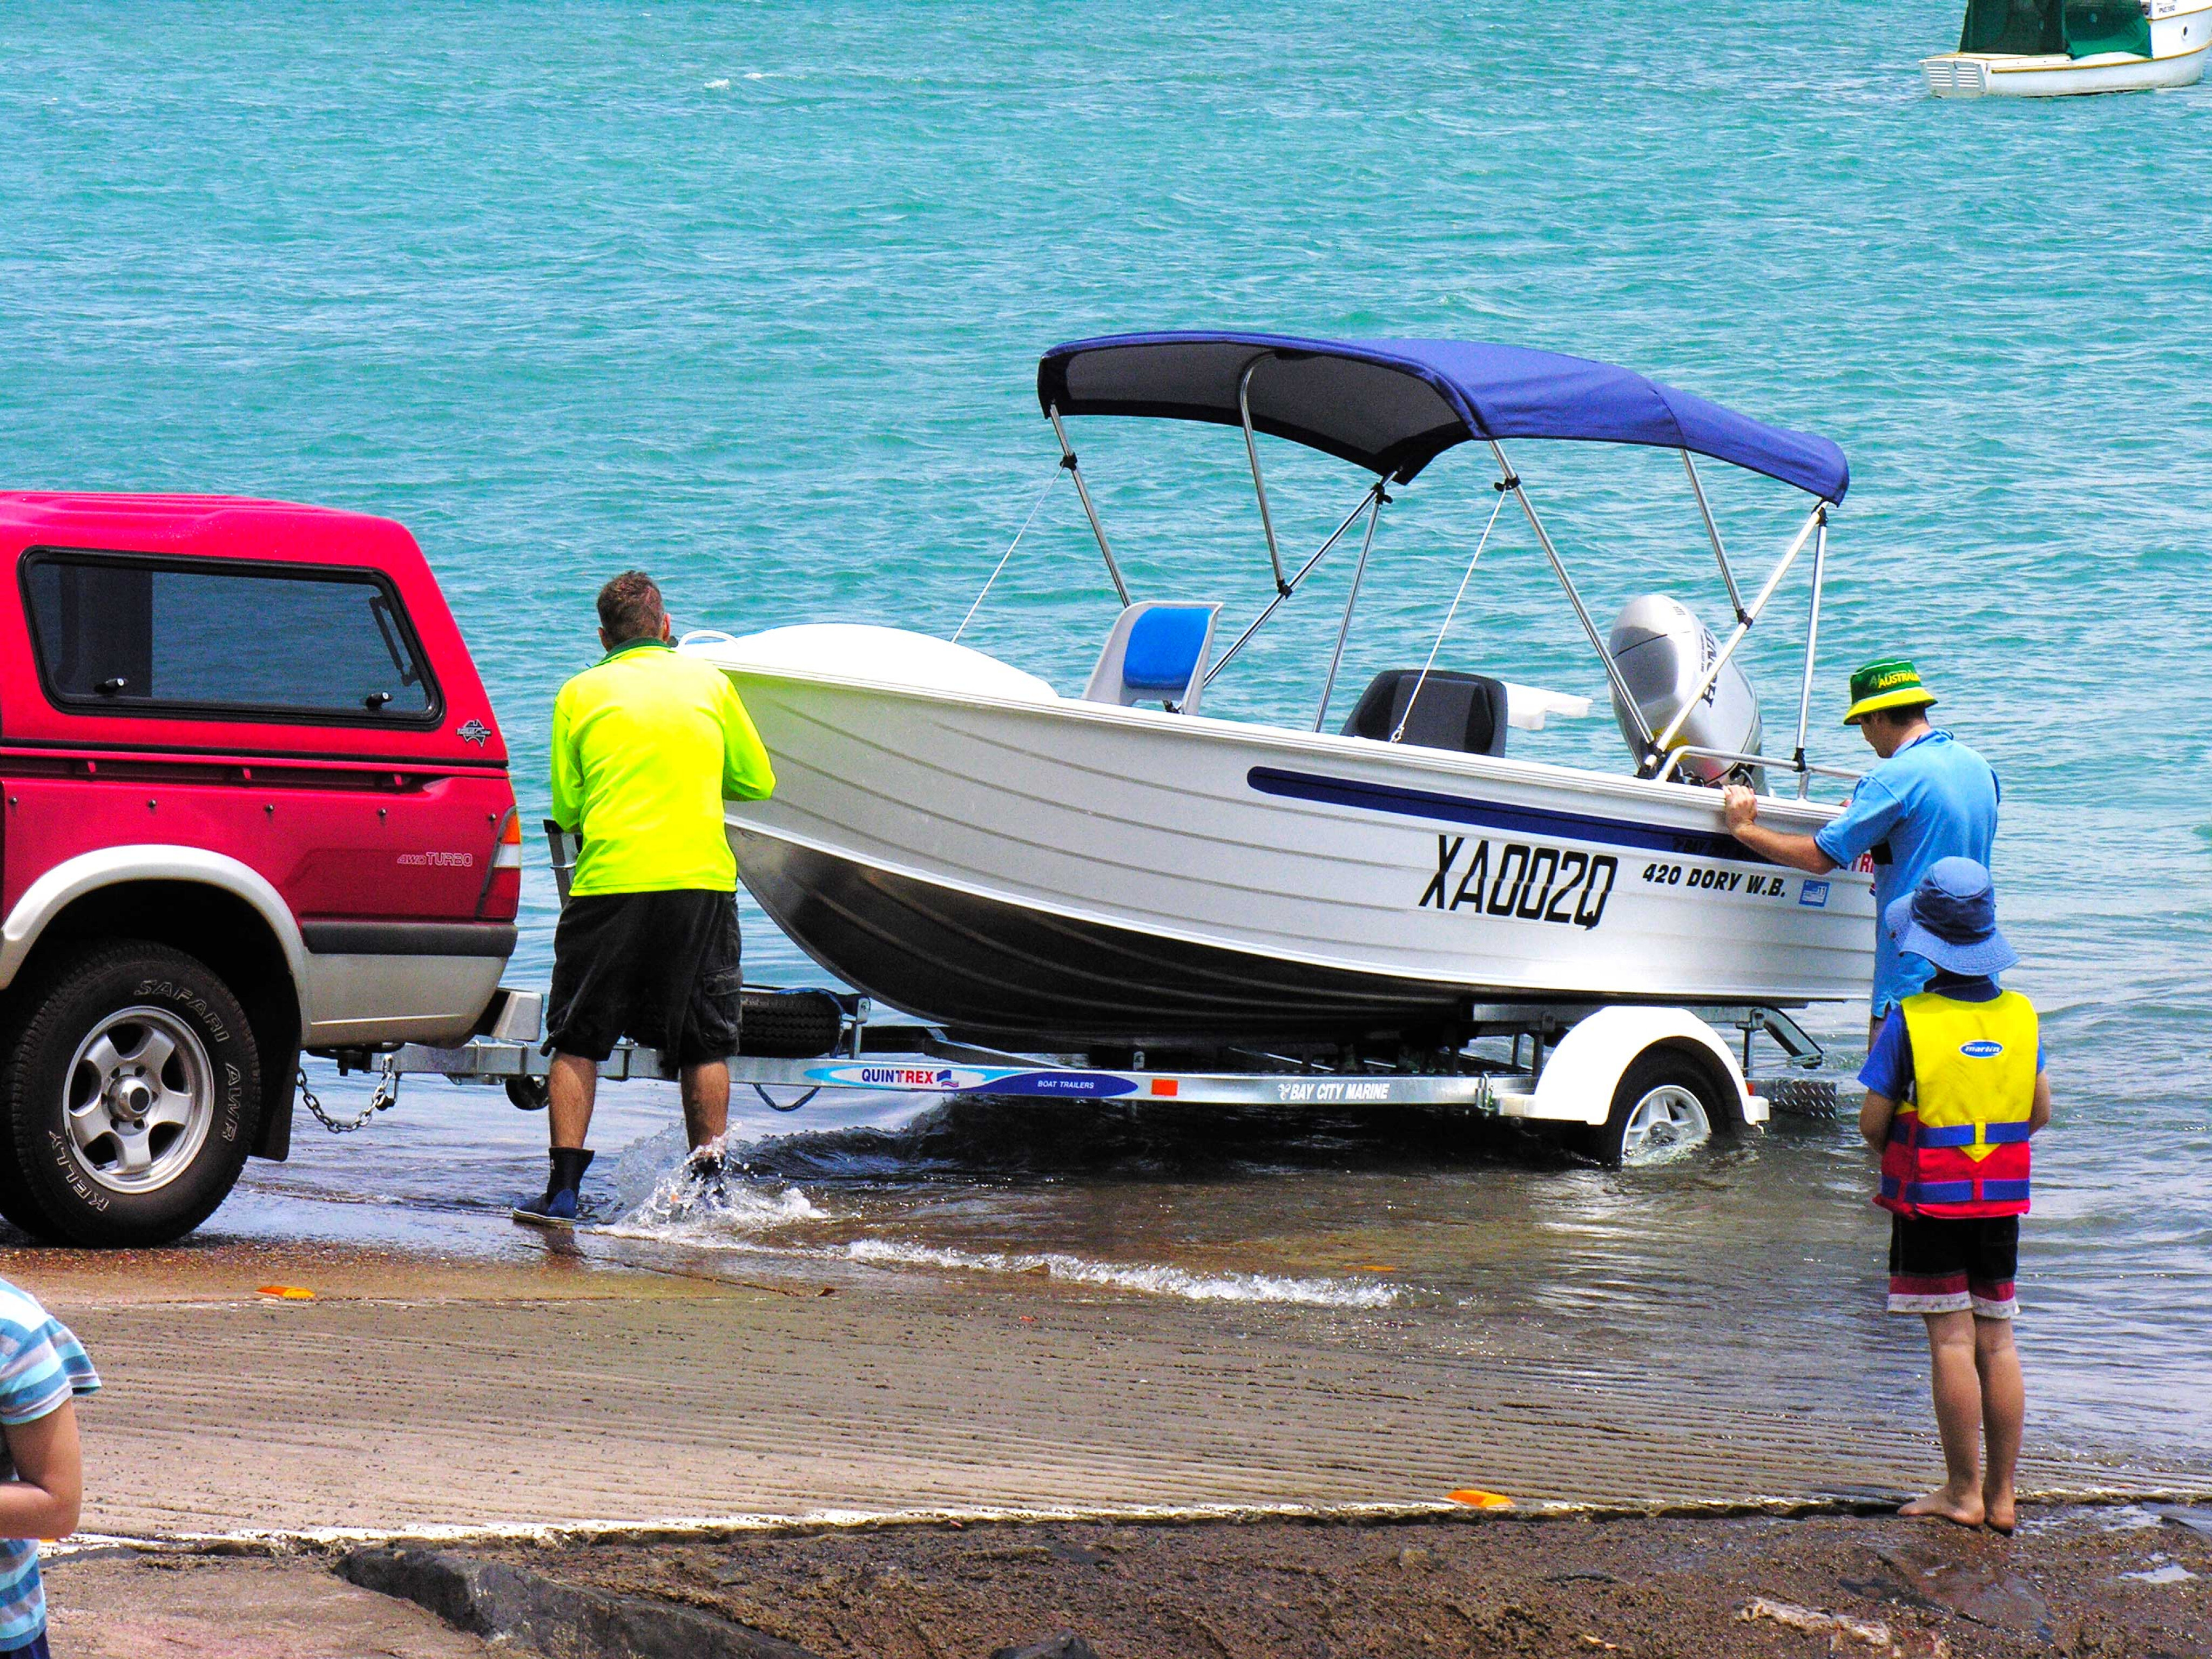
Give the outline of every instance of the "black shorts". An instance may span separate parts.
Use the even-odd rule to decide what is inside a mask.
[[[658,1049],[665,1061],[679,1066],[726,1060],[738,1050],[742,1008],[741,939],[734,893],[712,890],[674,890],[572,897],[561,912],[556,931],[546,1041],[547,1050],[603,1061],[623,1036]]]
[[[2015,1288],[2020,1218],[1936,1218],[1893,1214],[1888,1310],[1900,1314],[1970,1311],[1983,1318],[2011,1318],[2016,1311]]]

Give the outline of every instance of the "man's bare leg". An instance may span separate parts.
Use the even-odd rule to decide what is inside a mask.
[[[2009,1319],[1974,1318],[1975,1352],[1987,1446],[1987,1465],[1981,1488],[1985,1522],[1998,1531],[2010,1534],[2017,1522],[2014,1484],[2017,1459],[2024,1432],[2024,1382]]]
[[[730,1084],[727,1063],[724,1060],[681,1067],[679,1077],[687,1138],[690,1150],[695,1152],[722,1139],[726,1132]]]
[[[587,1058],[556,1052],[550,1065],[548,1080],[550,1140],[554,1150],[583,1148],[594,1109],[599,1068],[597,1063]]]
[[[1908,1516],[1936,1516],[1965,1526],[1979,1526],[1985,1517],[1979,1455],[1984,1401],[1977,1362],[1976,1321],[1969,1311],[1925,1314],[1930,1348],[1932,1397],[1948,1477],[1942,1489],[1904,1504],[1899,1513]]]

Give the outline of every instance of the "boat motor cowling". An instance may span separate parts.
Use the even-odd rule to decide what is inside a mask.
[[[1635,599],[1617,616],[1610,632],[1607,648],[1654,737],[1661,734],[1686,705],[1692,708],[1672,746],[1711,749],[1745,754],[1759,754],[1764,726],[1758,695],[1732,658],[1692,707],[1691,701],[1720,653],[1716,637],[1687,607],[1666,595],[1653,593]],[[1684,759],[1674,775],[1686,781],[1713,785],[1743,780],[1763,788],[1763,771],[1738,763],[1694,754]],[[1614,705],[1617,721],[1632,750],[1642,756],[1644,742],[1634,719],[1616,690]]]

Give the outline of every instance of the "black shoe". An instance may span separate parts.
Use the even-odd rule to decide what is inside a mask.
[[[527,1224],[559,1228],[574,1228],[579,1218],[579,1190],[583,1175],[595,1156],[590,1150],[556,1148],[550,1152],[551,1170],[546,1191],[539,1199],[518,1204],[510,1211],[513,1219]]]

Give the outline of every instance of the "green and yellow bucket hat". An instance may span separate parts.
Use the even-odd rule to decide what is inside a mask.
[[[1845,726],[1856,726],[1869,713],[1894,708],[1934,705],[1938,700],[1923,684],[1912,663],[1906,659],[1879,660],[1863,666],[1851,675],[1850,684],[1850,705],[1842,720]]]

